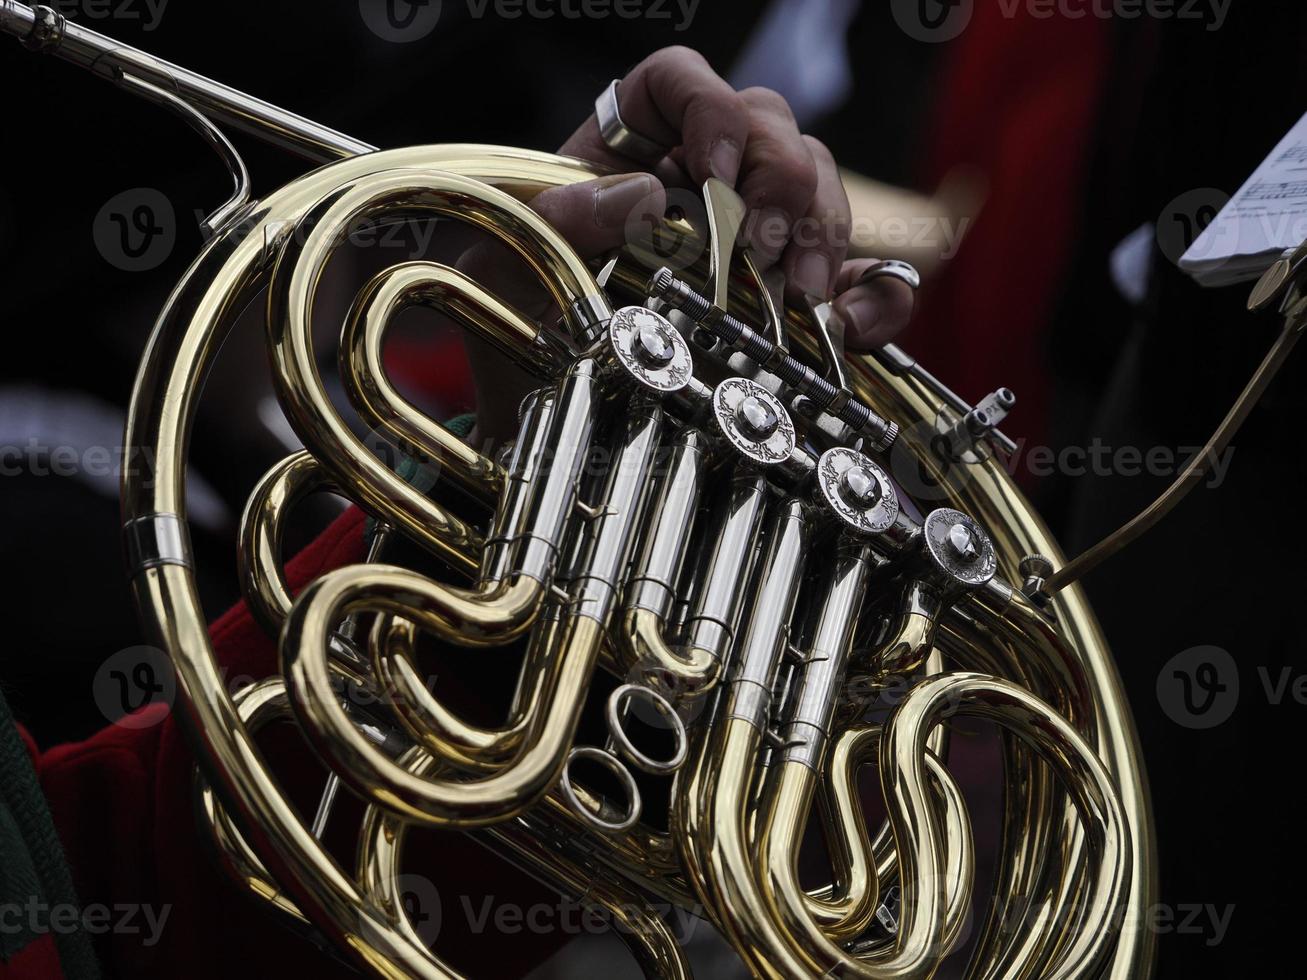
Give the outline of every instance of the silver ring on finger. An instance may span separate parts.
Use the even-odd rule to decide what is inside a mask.
[[[621,79],[614,79],[595,100],[595,112],[601,137],[606,145],[616,153],[637,160],[652,162],[659,160],[666,156],[670,148],[632,129],[623,122],[619,111],[618,92]]]

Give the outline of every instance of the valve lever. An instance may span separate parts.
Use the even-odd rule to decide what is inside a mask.
[[[849,394],[849,390],[844,362],[845,352],[845,324],[843,319],[835,310],[832,303],[811,295],[805,295],[805,301],[816,325],[826,379],[840,391]]]
[[[751,250],[746,248],[741,253],[746,268],[756,284],[760,303],[767,326],[769,338],[779,351],[788,351],[788,338],[783,317],[780,311],[784,310],[785,276],[777,264],[764,272],[760,271],[756,260]]]
[[[602,288],[606,288],[608,281],[612,274],[619,260],[619,255],[614,254],[602,267],[596,275],[596,283]]]
[[[852,428],[855,434],[868,437],[873,452],[888,452],[899,435],[899,425],[881,417],[860,401],[821,377],[809,366],[777,347],[768,339],[734,316],[716,309],[708,298],[697,292],[664,267],[654,274],[648,288],[650,295],[666,302],[712,333],[721,341],[740,350],[756,364],[773,373],[785,384]]]
[[[709,248],[710,268],[706,291],[709,299],[720,312],[725,313],[728,307],[730,268],[733,254],[746,211],[743,200],[729,185],[717,178],[709,178],[704,184],[702,190],[707,216],[710,237]]]

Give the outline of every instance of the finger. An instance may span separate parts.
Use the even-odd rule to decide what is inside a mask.
[[[775,91],[763,88],[750,88],[739,94],[749,108],[750,127],[741,172],[739,191],[747,207],[746,240],[763,266],[770,266],[780,257],[788,244],[796,219],[807,212],[818,185],[818,170],[811,151],[801,135],[787,101]]]
[[[548,189],[527,202],[532,209],[560,232],[583,260],[596,257],[621,246],[661,220],[667,204],[661,183],[649,174],[620,174]],[[523,261],[503,242],[486,236],[466,251],[457,262],[458,268],[528,315],[537,318],[548,308],[548,291],[536,277],[527,273]]]
[[[860,259],[844,263],[837,278],[834,306],[846,323],[845,343],[849,348],[865,350],[879,347],[889,342],[907,326],[911,317],[915,301],[914,291],[906,283],[891,277],[878,278],[859,286],[853,285],[865,271],[878,263],[878,259]]]
[[[806,213],[797,221],[782,260],[788,287],[797,295],[811,294],[825,301],[832,295],[836,278],[848,249],[852,219],[849,201],[836,162],[827,147],[815,138],[804,135],[803,139],[817,168],[817,187]]]
[[[747,109],[737,93],[714,71],[700,53],[680,46],[659,50],[637,65],[622,81],[618,92],[620,116],[625,124],[646,137],[668,147],[684,147],[684,166],[697,185],[714,175],[734,187],[749,131]],[[603,141],[593,113],[559,151],[619,169],[629,169],[631,161],[611,150]],[[644,166],[652,166],[656,161],[644,160]]]
[[[541,193],[529,202],[529,206],[559,231],[583,259],[593,258],[624,244],[630,228],[645,227],[662,219],[666,206],[666,194],[661,182],[649,174],[616,174],[589,181],[552,188]]]
[[[593,258],[624,244],[630,228],[637,228],[662,219],[666,204],[663,186],[649,174],[621,174],[549,189],[531,200],[528,205],[562,234],[582,258]],[[540,381],[510,362],[491,345],[469,333],[465,343],[478,396],[478,438],[509,439],[516,426],[518,405],[522,396]],[[491,292],[531,318],[540,319],[556,308],[548,291],[517,254],[499,240],[486,237],[467,250],[458,260],[458,268]]]

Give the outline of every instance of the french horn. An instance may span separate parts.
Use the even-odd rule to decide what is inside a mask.
[[[1155,896],[1153,831],[1137,739],[1110,653],[1080,587],[1040,591],[1061,553],[1001,463],[1006,389],[972,408],[895,347],[870,357],[846,355],[828,304],[786,305],[734,240],[742,208],[724,184],[705,187],[704,218],[677,214],[655,230],[660,250],[633,242],[598,272],[525,203],[544,189],[597,176],[590,163],[498,146],[441,145],[379,150],[65,21],[54,9],[4,2],[4,30],[184,116],[218,151],[235,176],[236,194],[208,220],[211,235],[160,314],[136,378],[127,430],[122,505],[130,578],[146,629],[176,670],[177,707],[198,759],[200,812],[224,865],[250,898],[330,944],[357,969],[386,977],[458,975],[410,922],[399,884],[410,831],[468,834],[557,888],[610,911],[647,976],[689,977],[690,967],[660,908],[668,902],[711,920],[754,976],[906,978],[931,977],[976,915],[968,977],[1135,978],[1150,974],[1154,946],[1144,918]],[[279,639],[280,672],[230,692],[198,600],[183,473],[204,378],[241,311],[266,293],[266,342],[281,406],[304,447],[272,468],[252,493],[241,528],[241,575],[250,610]],[[558,324],[534,321],[452,266],[415,260],[382,269],[359,291],[339,332],[339,375],[360,420],[399,448],[405,467],[379,459],[328,395],[310,326],[327,263],[352,226],[431,218],[468,223],[511,247],[557,302]],[[406,401],[386,374],[381,353],[395,315],[414,305],[439,310],[538,379],[509,452],[490,458]],[[366,804],[352,868],[335,860],[269,768],[256,737],[273,720],[294,722],[340,785]],[[329,571],[292,596],[279,557],[286,514],[317,489],[347,496],[372,518],[369,561]],[[965,799],[948,766],[951,726],[975,718],[1002,729],[1003,807],[997,876],[987,908],[972,911],[976,846]],[[418,644],[431,641],[479,658],[523,649],[507,716],[497,727],[475,726],[423,684]],[[252,132],[321,166],[261,199],[251,198],[244,169],[218,123]],[[797,857],[810,826],[822,833],[831,868],[824,887],[801,885]],[[385,562],[388,543],[402,538],[424,550],[439,574]],[[877,827],[865,816],[857,775],[874,767],[887,816]],[[606,743],[584,745],[577,732],[584,711],[603,712]],[[637,714],[663,727],[656,751],[632,732]],[[652,783],[670,800],[665,813],[643,804]],[[886,263],[873,273],[911,279],[911,269]]]

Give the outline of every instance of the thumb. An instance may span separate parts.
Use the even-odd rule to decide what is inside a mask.
[[[556,228],[584,260],[613,250],[662,219],[667,202],[663,185],[649,174],[619,174],[546,190],[530,201],[529,206]],[[501,354],[472,334],[464,338],[477,393],[477,430],[480,438],[509,439],[517,428],[516,410],[522,395],[540,383],[513,365],[505,363]],[[551,309],[557,312],[544,286],[505,244],[487,237],[464,252],[457,263],[460,270],[527,316],[540,317]]]
[[[662,219],[666,206],[666,195],[662,184],[649,173],[611,175],[580,183],[552,188],[541,193],[529,202],[529,206],[563,235],[582,258],[594,258],[626,243],[628,237]]]
[[[648,174],[615,174],[580,183],[550,188],[529,201],[527,205],[558,231],[584,260],[602,255],[638,237],[641,231],[661,220],[667,203],[663,184]],[[486,235],[460,255],[457,268],[530,317],[542,316],[551,307],[547,289],[535,276],[523,274],[527,267],[507,245]]]

